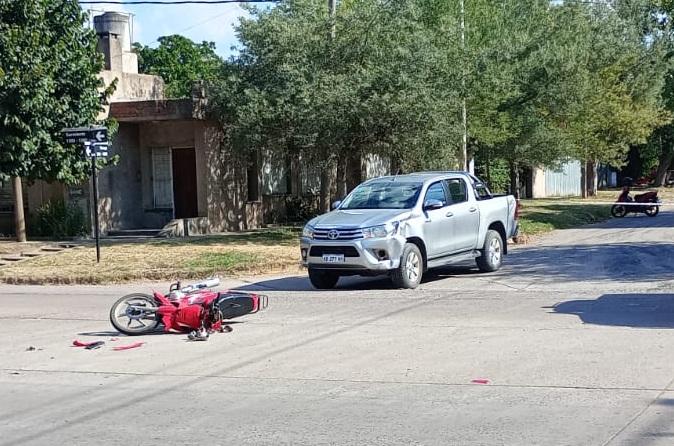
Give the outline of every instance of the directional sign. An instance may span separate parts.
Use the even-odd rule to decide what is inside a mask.
[[[109,145],[106,141],[101,143],[87,141],[84,143],[86,155],[89,157],[107,157],[108,155]]]
[[[107,143],[108,139],[107,134],[107,128],[98,126],[98,127],[67,128],[62,130],[65,136],[66,142],[69,144],[80,144],[91,141],[94,141],[98,143]]]

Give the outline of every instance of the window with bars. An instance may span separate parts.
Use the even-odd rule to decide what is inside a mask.
[[[152,174],[153,196],[153,203],[155,208],[173,208],[172,174],[171,151],[167,148],[152,149]]]

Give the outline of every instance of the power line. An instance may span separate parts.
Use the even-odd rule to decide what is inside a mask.
[[[213,5],[235,3],[274,3],[280,0],[170,0],[166,1],[150,0],[120,0],[118,1],[91,0],[87,1],[80,1],[79,4],[87,4],[94,5],[98,4],[121,5],[177,5],[192,4]]]

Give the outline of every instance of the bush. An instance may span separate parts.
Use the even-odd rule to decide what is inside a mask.
[[[311,197],[304,197],[288,196],[286,199],[286,208],[287,212],[286,217],[286,221],[290,223],[303,223],[311,219],[320,214],[315,202]]]
[[[494,193],[507,193],[510,185],[510,173],[508,164],[505,160],[492,158],[488,169],[484,158],[476,158],[476,164],[475,168],[476,174],[480,179],[488,183],[489,189]],[[487,175],[487,171],[489,171],[489,175]]]
[[[38,209],[35,216],[33,228],[34,235],[47,237],[60,238],[81,236],[88,233],[88,228],[87,219],[81,208],[74,204],[70,204],[66,205],[62,199],[48,202]]]

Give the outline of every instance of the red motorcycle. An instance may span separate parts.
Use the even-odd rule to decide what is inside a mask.
[[[633,199],[630,194],[630,187],[626,185],[623,188],[621,193],[616,202],[617,204],[613,205],[611,209],[611,213],[613,217],[621,218],[626,216],[629,213],[644,213],[650,217],[654,217],[658,215],[661,201],[659,200],[657,191],[652,191],[637,195]]]
[[[154,332],[161,323],[164,327],[164,331],[193,332],[189,335],[196,340],[206,340],[209,333],[223,330],[223,322],[243,315],[255,313],[267,307],[268,296],[233,291],[219,292],[210,289],[219,285],[219,279],[208,279],[196,284],[184,287],[178,282],[171,284],[168,295],[156,292],[152,295],[139,293],[135,293],[124,296],[114,303],[110,311],[110,320],[114,328],[127,335],[139,335]]]

